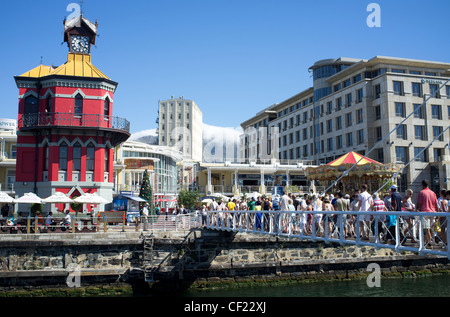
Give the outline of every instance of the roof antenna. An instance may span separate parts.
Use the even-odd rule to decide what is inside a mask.
[[[83,14],[83,0],[80,0],[80,15],[82,18]]]
[[[43,63],[43,56],[41,56],[40,64],[42,65]]]

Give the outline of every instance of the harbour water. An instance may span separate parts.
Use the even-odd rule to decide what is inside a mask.
[[[440,275],[438,276],[431,276],[404,278],[381,278],[380,283],[380,287],[369,287],[366,280],[342,281],[334,281],[307,283],[302,283],[291,285],[265,286],[242,288],[221,289],[213,290],[189,291],[183,294],[184,296],[195,297],[450,297],[450,275]]]

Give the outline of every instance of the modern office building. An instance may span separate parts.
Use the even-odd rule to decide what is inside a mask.
[[[177,98],[173,98],[159,102],[159,109],[157,122],[158,126],[159,145],[171,147],[175,147],[183,153],[183,159],[187,161],[198,162],[202,162],[202,149],[203,145],[202,132],[202,113],[199,108],[193,100],[187,100],[182,97]]]
[[[417,60],[377,56],[369,60],[343,58],[322,60],[315,63],[309,70],[313,75],[313,86],[281,102],[268,107],[240,125],[245,130],[240,149],[241,157],[262,161],[276,157],[283,164],[295,160],[310,159],[317,165],[325,164],[350,151],[354,151],[384,163],[401,163],[406,164],[417,155],[416,159],[405,168],[397,181],[402,192],[407,186],[417,193],[421,189],[420,182],[425,178],[431,181],[433,189],[448,188],[447,181],[450,177],[449,158],[449,130],[440,135],[450,125],[450,83],[445,83],[450,77],[450,63]],[[439,138],[428,147],[435,137]]]

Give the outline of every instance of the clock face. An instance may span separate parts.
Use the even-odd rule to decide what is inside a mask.
[[[70,41],[70,50],[71,52],[80,53],[85,53],[85,54],[89,53],[90,40],[88,36],[72,35]]]

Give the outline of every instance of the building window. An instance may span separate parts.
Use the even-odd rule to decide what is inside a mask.
[[[381,163],[384,163],[384,153],[383,148],[378,148],[380,149],[376,149],[376,153],[377,161]]]
[[[414,126],[415,134],[415,139],[418,140],[425,140],[425,126],[417,125]]]
[[[336,111],[340,111],[342,108],[342,98],[340,97],[336,99]]]
[[[423,113],[423,106],[420,104],[413,104],[414,112],[414,118],[422,119],[424,118]]]
[[[405,117],[405,105],[404,103],[396,102],[395,105],[395,115],[398,117]]]
[[[341,149],[343,146],[342,135],[340,135],[336,137],[336,147],[337,149]]]
[[[347,142],[347,146],[349,147],[353,146],[353,133],[351,132],[349,133],[347,133],[346,136]]]
[[[67,171],[67,166],[68,152],[68,148],[67,143],[64,142],[60,144],[59,149],[59,170],[63,171]]]
[[[75,103],[74,110],[74,114],[79,115],[81,115],[83,112],[83,99],[82,95],[78,93],[75,97]]]
[[[333,149],[333,140],[332,138],[328,138],[327,141],[328,151],[332,151]]]
[[[351,113],[347,113],[346,116],[346,127],[350,127],[352,124],[352,113],[350,112]]]
[[[375,86],[374,89],[374,93],[375,99],[376,99],[380,98],[381,92],[381,85],[379,84]]]
[[[364,130],[362,129],[360,130],[358,130],[358,144],[360,144],[364,143]]]
[[[104,160],[105,165],[104,168],[104,172],[109,172],[110,155],[110,149],[109,147],[105,147],[105,152],[104,157],[105,155],[105,162]]]
[[[24,114],[33,114],[38,113],[38,100],[36,97],[32,96],[28,96],[25,100],[25,103]]]
[[[104,114],[105,116],[109,116],[110,114],[110,102],[108,98],[104,100]]]
[[[408,162],[407,157],[407,147],[397,147],[395,148],[396,152],[396,163],[406,163]]]
[[[46,106],[45,111],[48,113],[52,112],[52,97],[49,95],[46,99]]]
[[[328,134],[330,132],[332,132],[332,120],[330,119],[331,120],[327,120],[327,130]]]
[[[450,85],[447,85],[446,87],[446,91],[447,99],[450,99]]]
[[[93,144],[91,143],[89,143],[87,147],[86,158],[86,170],[89,171],[94,171],[95,163],[95,148]]]
[[[424,147],[415,147],[414,150],[415,161],[418,162],[427,162],[426,153],[426,151]]]
[[[397,138],[400,139],[406,140],[407,138],[405,125],[403,124],[399,125],[397,125],[396,132]]]
[[[379,141],[382,139],[382,127],[380,126],[381,127],[376,127],[375,130],[376,140]]]
[[[350,93],[346,95],[346,107],[350,107],[352,103],[352,94]]]
[[[433,105],[431,106],[432,114],[432,119],[435,119],[442,120],[441,110],[441,106],[439,105]]]
[[[441,126],[433,126],[433,138],[437,140],[438,141],[443,141],[443,136],[442,131],[443,133],[443,127]]]
[[[362,89],[358,89],[357,92],[357,101],[355,102],[359,103],[362,102],[363,98],[363,89],[361,88]]]
[[[412,95],[415,97],[422,97],[422,87],[421,83],[412,83]]]
[[[363,122],[363,109],[358,109],[356,112],[356,123],[358,124]]]
[[[403,88],[403,82],[399,81],[393,81],[393,85],[394,95],[398,95],[403,96],[404,93]]]
[[[336,130],[338,130],[342,129],[342,117],[340,116],[336,118]]]
[[[381,106],[377,105],[379,106],[375,106],[375,120],[380,120],[381,118]]]
[[[435,84],[430,84],[430,92],[431,98],[435,98],[440,99],[439,85]]]
[[[81,171],[81,146],[78,142],[74,144],[73,149],[73,170],[76,171]]]
[[[44,150],[44,169],[42,170],[47,171],[48,171],[49,161],[49,149],[48,145],[45,145]]]

